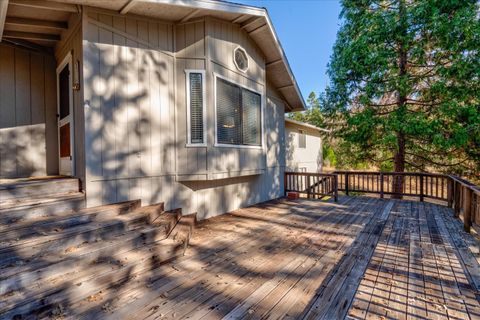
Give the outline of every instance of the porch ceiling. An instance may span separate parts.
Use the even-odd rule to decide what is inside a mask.
[[[0,32],[1,37],[0,40],[35,49],[43,50],[54,47],[57,42],[61,39],[61,33],[68,29],[68,21],[72,13],[78,13],[79,9],[76,5],[50,1],[34,0],[4,0],[2,4],[5,16],[1,20],[1,13],[2,9],[0,7],[0,31],[3,26],[3,32]]]
[[[279,41],[266,9],[213,0],[111,0],[107,1],[99,0],[3,0],[0,5],[0,40],[12,42],[19,44],[52,48],[61,38],[62,32],[68,28],[68,22],[72,13],[79,13],[81,5],[89,6],[116,11],[122,14],[128,13],[175,22],[183,22],[200,17],[207,16],[229,21],[237,24],[248,33],[262,51],[266,59],[266,74],[272,84],[280,93],[287,104],[286,111],[296,111],[305,109],[305,103],[282,47]]]

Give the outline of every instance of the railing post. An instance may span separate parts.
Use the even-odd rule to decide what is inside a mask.
[[[383,172],[380,172],[380,198],[384,199],[384,176]]]
[[[284,172],[284,196],[288,195],[287,194],[287,172]]]
[[[460,214],[460,184],[457,182],[455,182],[454,185],[454,217],[458,218]]]
[[[447,199],[448,207],[452,208],[453,206],[453,179],[450,177],[448,177],[447,180]]]
[[[310,176],[309,174],[306,174],[306,179],[307,195],[307,199],[310,199],[311,195],[311,191]]]
[[[338,176],[336,173],[334,176],[334,201],[337,202],[338,202]]]
[[[472,196],[472,191],[469,187],[464,187],[464,202],[463,206],[464,212],[464,230],[469,233],[470,233],[471,225],[472,225],[471,212],[472,202],[471,204]]]
[[[348,197],[349,193],[349,174],[347,171],[345,174],[345,193]]]
[[[423,179],[424,177],[421,173],[420,175],[420,202],[423,202],[424,200],[424,183]]]

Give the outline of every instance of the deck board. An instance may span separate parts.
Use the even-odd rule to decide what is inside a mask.
[[[471,273],[478,269],[476,258],[468,249],[466,237],[452,218],[450,209],[427,203],[364,197],[341,197],[338,203],[302,199],[294,201],[281,200],[265,203],[201,222],[195,231],[185,256],[152,271],[148,283],[134,283],[119,289],[115,297],[110,298],[101,309],[89,308],[87,301],[75,307],[84,318],[171,319],[401,319],[480,319],[480,306],[475,281],[480,275]]]

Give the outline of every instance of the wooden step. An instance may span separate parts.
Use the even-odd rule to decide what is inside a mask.
[[[93,218],[89,223],[82,224],[62,229],[51,226],[42,231],[31,230],[37,235],[33,237],[28,237],[12,242],[9,240],[2,243],[3,247],[0,251],[0,269],[8,266],[28,263],[34,259],[39,259],[46,255],[65,250],[70,247],[75,246],[87,241],[87,242],[106,240],[123,233],[136,227],[151,222],[153,212],[143,212],[138,209],[129,214],[110,216],[112,215],[99,215],[98,217],[94,214],[88,215],[85,219]],[[84,217],[77,217],[81,220]]]
[[[118,285],[124,286],[131,282],[136,283],[143,277],[149,277],[150,271],[159,267],[173,257],[183,253],[184,241],[179,241],[181,232],[177,232],[175,242],[165,242],[170,238],[126,252],[112,254],[99,260],[78,272],[71,272],[40,286],[35,285],[29,290],[25,292],[16,291],[0,308],[0,317],[8,318],[17,314],[26,317],[34,315],[47,316],[59,306],[64,310],[70,305],[81,302],[85,299],[92,301],[96,299],[101,299],[101,295],[109,292],[114,293]],[[189,225],[184,222],[181,228],[190,229]]]
[[[145,245],[149,245],[167,238],[174,227],[174,222],[179,220],[180,215],[177,213],[165,212],[160,216],[168,216],[161,219],[156,219],[148,226],[143,226],[117,236],[115,238],[105,241],[83,243],[77,246],[68,248],[61,253],[49,255],[40,261],[33,261],[27,265],[2,270],[0,277],[0,296],[5,295],[13,291],[19,291],[33,283],[37,286],[41,286],[43,282],[53,281],[57,278],[70,274],[78,275],[85,270],[92,272],[91,266],[103,260],[107,257],[111,260],[119,259],[124,253],[137,249],[142,249]],[[164,205],[154,205],[138,210],[157,210]]]
[[[66,177],[54,177],[56,178],[32,179],[22,179],[9,181],[9,182],[0,184],[0,203],[10,199],[32,197],[37,197],[50,195],[54,195],[59,193],[80,192],[80,184],[78,179]]]
[[[73,212],[68,212],[58,217],[45,217],[41,219],[11,223],[7,229],[2,231],[3,225],[0,229],[2,232],[0,243],[0,250],[11,245],[19,245],[33,241],[37,243],[50,240],[46,236],[53,234],[60,238],[62,230],[66,232],[77,226],[94,222],[107,221],[119,217],[120,215],[128,213],[140,207],[140,200],[135,200],[115,204],[83,209]]]
[[[40,259],[33,260],[29,263],[17,264],[1,269],[0,280],[12,279],[13,275],[22,274],[22,280],[30,272],[34,271],[44,273],[43,269],[62,262],[67,259],[73,259],[77,264],[81,259],[92,262],[102,256],[107,256],[114,252],[118,253],[129,250],[135,247],[140,243],[142,244],[151,243],[162,240],[168,237],[180,217],[179,213],[173,212],[165,212],[161,214],[161,219],[155,219],[150,226],[140,226],[121,234],[117,235],[110,239],[105,241],[96,241],[90,242],[86,241],[76,246],[69,247],[63,251],[50,254],[44,256]]]
[[[85,195],[81,192],[71,192],[67,193],[60,193],[55,195],[38,197],[11,199],[4,201],[0,210],[0,232],[6,228],[11,229],[12,226],[20,225],[20,222],[25,221],[31,221],[44,219],[48,217],[60,217],[65,216],[72,212],[77,211],[85,207]]]

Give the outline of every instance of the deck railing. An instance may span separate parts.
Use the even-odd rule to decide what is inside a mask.
[[[440,174],[409,172],[380,172],[358,171],[336,171],[332,173],[285,172],[285,193],[289,191],[295,191],[309,198],[320,198],[326,196],[333,196],[336,202],[339,191],[345,192],[346,196],[352,193],[364,193],[377,194],[382,198],[386,196],[397,197],[412,197],[422,201],[429,199],[437,200],[454,209],[455,217],[463,219],[464,228],[468,233],[472,227],[480,234],[480,188],[469,182],[456,176]]]
[[[336,202],[338,197],[338,177],[336,174],[318,173],[290,172],[285,172],[284,186],[285,192],[294,191],[304,195],[308,198],[321,198],[327,196],[333,196]]]
[[[350,192],[370,193],[379,194],[382,199],[385,195],[398,196],[418,197],[421,202],[426,198],[448,201],[450,182],[449,176],[438,174],[401,172],[403,173],[391,172],[346,171],[337,171],[333,173],[338,175],[339,185],[339,191],[344,191],[347,196]],[[399,187],[395,188],[396,183]]]

